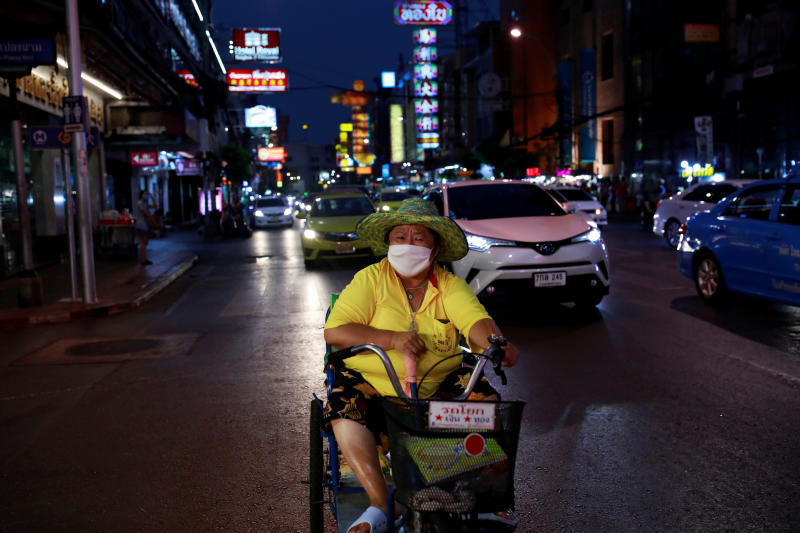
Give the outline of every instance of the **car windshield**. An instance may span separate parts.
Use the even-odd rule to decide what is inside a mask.
[[[279,198],[264,198],[260,199],[256,199],[254,202],[254,206],[259,208],[264,207],[280,207],[285,206],[285,202]]]
[[[449,213],[452,218],[464,220],[474,220],[498,218],[543,216],[560,216],[566,214],[557,202],[543,190],[536,185],[524,183],[495,183],[483,185],[456,187],[449,189],[448,194]]]
[[[320,217],[331,216],[343,216],[366,215],[374,212],[375,210],[371,202],[365,197],[342,197],[338,198],[321,198],[316,200],[313,205],[311,211],[311,215]]]
[[[381,201],[388,202],[398,202],[410,197],[407,194],[402,192],[386,192],[381,194]]]
[[[568,201],[591,201],[595,199],[589,194],[587,192],[580,189],[575,189],[565,188],[556,190]]]

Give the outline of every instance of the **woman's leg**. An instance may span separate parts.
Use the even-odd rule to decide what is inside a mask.
[[[339,447],[342,453],[369,497],[370,505],[386,510],[387,485],[381,468],[374,436],[364,425],[349,419],[340,419],[331,420],[331,425]]]
[[[145,235],[141,235],[143,236],[140,236],[141,244],[141,256],[140,261],[143,263],[147,262],[146,250],[148,242],[149,242],[149,236]]]

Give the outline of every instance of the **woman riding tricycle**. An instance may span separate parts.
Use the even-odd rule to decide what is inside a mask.
[[[456,261],[466,255],[468,247],[464,234],[451,219],[438,215],[432,203],[419,199],[408,199],[393,213],[374,213],[364,218],[356,228],[360,237],[368,241],[377,254],[387,253],[387,258],[358,272],[340,295],[325,324],[325,341],[337,349],[368,344],[374,345],[385,351],[407,391],[421,398],[454,399],[466,389],[472,370],[462,366],[461,359],[452,355],[459,351],[459,339],[463,336],[474,353],[490,348],[489,337],[503,334],[465,282],[435,263]],[[389,446],[381,398],[397,396],[382,362],[370,351],[346,359],[336,371],[324,412],[324,423],[331,428],[342,454],[369,497],[369,506],[348,530],[354,532],[382,532],[391,528],[386,517],[387,485],[379,459],[378,447],[388,452]],[[499,401],[500,397],[485,377],[480,376],[467,400]],[[505,340],[503,366],[513,366],[518,360],[519,350]],[[516,523],[513,514],[497,510],[493,517],[501,523]]]

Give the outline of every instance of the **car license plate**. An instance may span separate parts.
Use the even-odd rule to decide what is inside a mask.
[[[566,284],[566,272],[550,272],[546,273],[534,273],[534,283],[535,287],[540,287],[563,286]]]
[[[336,252],[338,254],[346,254],[355,253],[355,248],[354,244],[350,243],[342,242],[337,243]]]

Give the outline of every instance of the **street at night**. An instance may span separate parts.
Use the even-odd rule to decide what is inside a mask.
[[[2,494],[0,508],[4,530],[158,531],[159,530],[307,531],[308,406],[312,393],[322,394],[322,326],[330,292],[339,292],[363,263],[323,265],[319,270],[304,272],[297,229],[257,231],[251,239],[205,243],[190,231],[166,237],[198,253],[199,264],[140,309],[112,317],[4,331],[0,407],[2,411]],[[796,435],[800,434],[800,347],[797,309],[744,299],[728,307],[712,308],[698,298],[690,281],[678,275],[674,252],[634,223],[613,221],[605,233],[611,261],[612,290],[594,313],[525,300],[492,312],[504,331],[522,350],[521,363],[508,371],[509,386],[501,390],[504,398],[526,400],[516,475],[520,531],[794,531],[800,526],[794,504],[800,494],[800,470]],[[37,364],[30,356],[60,339],[154,339],[175,346],[158,357],[98,363],[90,355],[62,357],[58,364]]]
[[[800,530],[800,114],[797,97],[800,2],[743,0],[31,0],[0,0],[0,532],[552,533],[796,532]]]

